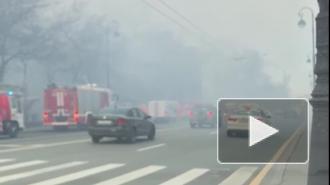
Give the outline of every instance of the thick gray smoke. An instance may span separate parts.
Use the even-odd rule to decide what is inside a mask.
[[[59,16],[47,17],[45,13],[39,12],[49,12],[53,7],[42,4],[36,8],[28,19],[15,23],[10,16],[1,16],[0,21],[18,28],[25,28],[17,30],[22,37],[0,34],[1,38],[7,37],[7,41],[14,40],[15,44],[2,47],[11,52],[0,52],[0,54],[13,53],[20,51],[28,46],[26,52],[14,55],[9,62],[0,61],[0,72],[4,77],[2,83],[11,83],[27,87],[27,95],[38,100],[36,105],[41,113],[42,97],[42,90],[50,83],[56,83],[60,85],[71,86],[87,83],[95,83],[105,87],[109,87],[119,96],[122,101],[137,103],[145,102],[151,100],[174,100],[186,102],[213,101],[220,97],[288,97],[288,89],[286,84],[274,84],[264,70],[266,63],[257,51],[251,51],[241,47],[240,50],[247,53],[244,60],[235,61],[234,54],[230,60],[224,53],[228,53],[233,47],[228,47],[222,43],[215,43],[222,48],[222,51],[210,51],[202,46],[190,46],[177,34],[167,29],[159,28],[133,34],[125,34],[133,31],[120,27],[122,23],[101,15],[97,16],[86,15],[73,7],[69,14],[58,13]],[[7,1],[0,1],[0,7],[13,6],[20,1],[3,3]],[[31,7],[27,2],[25,7],[21,5],[22,9]],[[45,1],[35,0],[30,3],[39,3]],[[6,13],[17,15],[16,11]],[[29,45],[23,42],[29,40]],[[1,44],[8,44],[1,40]],[[33,45],[34,50],[30,50]],[[4,30],[8,30],[0,26]]]

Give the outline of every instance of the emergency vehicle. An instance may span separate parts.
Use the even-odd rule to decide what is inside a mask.
[[[158,100],[156,101],[152,101],[148,102],[148,114],[152,117],[153,121],[158,122],[167,122],[176,120],[178,116],[179,107],[179,103],[175,101]]]
[[[45,126],[53,126],[54,129],[61,128],[67,128],[71,126],[85,126],[87,123],[87,117],[89,113],[96,113],[105,108],[109,107],[111,99],[111,90],[109,89],[97,87],[96,85],[92,84],[80,86],[74,87],[61,87],[51,86],[47,88],[44,92],[44,103],[43,122]]]
[[[19,131],[20,130],[24,129],[23,114],[23,107],[22,90],[19,88],[14,86],[4,85],[0,85],[0,135],[7,135],[12,138],[17,136],[17,135]]]

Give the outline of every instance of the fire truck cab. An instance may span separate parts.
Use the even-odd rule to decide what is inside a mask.
[[[56,129],[60,128],[63,129],[73,126],[86,126],[88,114],[96,112],[109,106],[111,96],[111,92],[109,89],[96,87],[98,86],[90,84],[81,86],[73,87],[48,87],[44,92],[44,103],[43,122],[45,126],[51,126]]]
[[[8,91],[0,91],[0,135],[7,135],[12,138],[16,137],[19,131],[20,130],[24,129],[23,114],[23,107],[22,96],[20,93],[10,90]]]

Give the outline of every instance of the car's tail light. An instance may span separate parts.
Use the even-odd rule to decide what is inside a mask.
[[[116,125],[118,126],[122,126],[126,124],[127,122],[127,120],[123,118],[118,118],[116,121]]]
[[[207,116],[209,120],[210,119],[213,117],[213,112],[209,111],[211,112],[207,112]]]
[[[194,112],[190,111],[189,110],[188,115],[191,119],[193,117],[193,113]]]
[[[74,112],[73,117],[74,123],[78,123],[79,121],[79,113],[78,112]]]
[[[48,112],[44,112],[43,115],[43,121],[44,123],[48,123],[49,121],[49,113]]]

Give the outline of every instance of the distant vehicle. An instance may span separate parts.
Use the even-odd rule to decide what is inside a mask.
[[[14,91],[10,90],[8,91],[0,91],[0,135],[7,135],[12,138],[16,137],[19,131],[20,130],[24,129],[23,114],[23,107],[22,96],[20,92],[18,91]]]
[[[217,122],[216,119],[216,109],[214,106],[210,105],[197,105],[193,107],[189,114],[189,120],[191,128],[200,127],[205,127],[203,126],[212,127],[216,127]]]
[[[143,112],[138,108],[119,108],[117,109],[106,109],[97,114],[90,114],[88,117],[88,132],[92,139],[92,143],[93,142],[98,144],[103,137],[113,137],[119,139],[119,140],[126,139],[127,142],[132,143],[136,142],[136,137],[141,136],[147,136],[148,140],[153,140],[155,136],[156,132],[155,125],[150,120],[151,117]]]
[[[226,114],[225,118],[226,126],[226,132],[227,136],[231,137],[241,135],[248,135],[249,127],[249,116],[252,116],[257,119],[267,124],[271,125],[271,116],[269,112],[261,109],[262,108],[251,106],[251,107],[243,105],[245,106],[241,107],[240,107],[230,113]]]
[[[177,119],[178,115],[179,103],[175,101],[169,101],[161,100],[159,101],[150,101],[148,104],[148,114],[152,117],[155,122],[167,122],[174,121]]]
[[[109,89],[96,87],[95,85],[83,85],[85,86],[71,87],[51,87],[47,88],[44,92],[44,101],[43,124],[46,126],[51,126],[56,129],[63,129],[67,128],[71,126],[86,126],[87,122],[87,115],[93,112],[97,112],[109,106],[111,99],[111,92]]]

